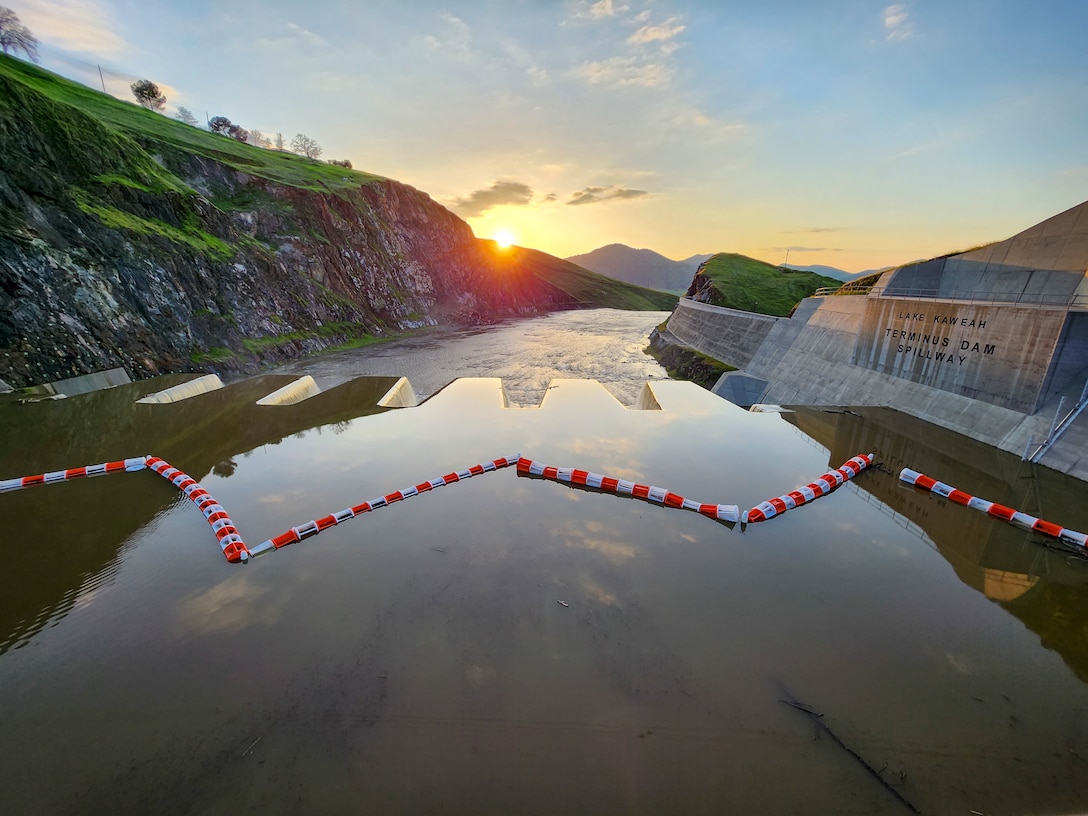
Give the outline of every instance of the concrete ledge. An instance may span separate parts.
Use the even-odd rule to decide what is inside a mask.
[[[315,381],[310,375],[306,375],[264,397],[256,402],[257,405],[267,406],[276,405],[293,405],[315,396],[321,392]]]
[[[624,411],[628,410],[621,402],[596,379],[578,379],[556,378],[551,381],[539,406],[541,410],[568,410],[589,413],[619,410]]]
[[[410,383],[406,377],[401,377],[378,402],[379,406],[395,408],[415,407],[419,405],[419,401]]]
[[[649,383],[645,383],[633,408],[635,410],[663,410],[655,394],[653,389]]]
[[[759,403],[769,387],[769,382],[765,379],[753,376],[741,371],[723,373],[711,391],[715,394],[738,406],[747,408]]]
[[[223,384],[218,375],[209,374],[161,391],[150,394],[135,402],[143,404],[164,404],[176,402],[223,388]]]

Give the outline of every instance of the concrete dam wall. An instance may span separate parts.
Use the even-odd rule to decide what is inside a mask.
[[[803,300],[790,318],[773,318],[681,300],[666,327],[674,339],[742,370],[723,375],[714,392],[743,406],[759,402],[806,405],[886,405],[1011,452],[1022,455],[1032,436],[1037,444],[1048,437],[1060,401],[1063,415],[1079,403],[1088,377],[1088,206],[1087,202],[1005,241],[979,250],[906,267],[885,274],[871,291],[860,295],[815,297]],[[1036,461],[1088,480],[1088,414],[1071,416],[1061,436]]]

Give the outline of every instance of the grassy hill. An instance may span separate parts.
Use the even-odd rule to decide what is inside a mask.
[[[500,315],[584,306],[648,310],[671,309],[673,297],[595,275],[544,253],[521,249],[503,254],[474,236],[467,223],[417,189],[379,176],[244,143],[184,124],[0,53],[0,289],[15,305],[0,322],[0,379],[19,387],[121,366],[134,378],[201,367],[231,376],[338,345],[389,337],[418,327]]]
[[[812,295],[820,287],[837,287],[842,283],[835,279],[814,273],[778,267],[737,253],[720,253],[707,260],[694,280],[688,294],[699,294],[699,298],[714,305],[778,316],[787,316],[801,299]]]
[[[280,184],[323,192],[357,188],[361,184],[383,179],[381,176],[347,169],[287,152],[260,148],[186,124],[71,81],[26,62],[4,56],[0,60],[0,77],[6,77],[39,92],[50,99],[86,114],[142,144],[152,143],[165,148],[173,148],[220,162],[233,168]],[[78,121],[73,120],[73,136],[78,137]]]
[[[671,311],[676,304],[677,296],[664,292],[613,279],[593,272],[570,262],[536,250],[518,247],[511,247],[505,250],[498,249],[492,241],[484,241],[490,245],[498,258],[506,258],[505,262],[526,268],[539,278],[566,292],[582,304],[626,310],[650,310]]]
[[[221,259],[229,258],[237,247],[207,234],[189,213],[179,228],[128,212],[119,200],[136,195],[144,199],[169,198],[173,207],[181,200],[186,208],[197,193],[168,168],[192,162],[156,161],[160,158],[196,156],[277,185],[346,199],[356,191],[389,179],[281,151],[257,147],[183,123],[64,78],[26,62],[0,54],[0,108],[20,109],[39,126],[47,126],[56,137],[51,143],[60,146],[42,159],[51,176],[49,199],[70,196],[84,213],[92,214],[108,227],[146,235],[154,233],[190,248],[204,249]],[[503,263],[523,262],[531,268],[532,275],[564,291],[585,305],[644,310],[671,309],[676,297],[600,276],[551,256],[531,250],[513,250],[507,253],[490,252]],[[230,194],[215,192],[212,203],[223,212],[264,207],[282,207],[260,191],[241,190]],[[319,226],[303,224],[288,229],[295,233],[320,233]],[[19,177],[25,188],[42,187],[42,183]]]

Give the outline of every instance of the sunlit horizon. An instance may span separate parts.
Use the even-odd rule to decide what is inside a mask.
[[[517,239],[513,232],[505,229],[501,229],[494,232],[492,238],[500,249],[507,249],[514,245]]]
[[[494,0],[421,0],[409,3],[238,3],[96,0],[17,0],[11,7],[41,41],[42,66],[131,102],[130,82],[147,77],[165,91],[169,117],[184,105],[200,119],[220,115],[265,135],[305,133],[323,146],[323,159],[350,159],[355,168],[413,185],[463,218],[480,237],[509,229],[521,244],[565,258],[614,243],[652,250],[674,260],[712,252],[739,252],[771,263],[824,264],[853,272],[896,265],[1004,239],[1088,198],[1087,109],[1088,66],[1080,35],[1088,26],[1088,4],[1066,0],[1040,4],[1017,0],[984,9],[973,2],[831,4],[791,2],[751,5],[668,0],[576,0],[510,5]]]

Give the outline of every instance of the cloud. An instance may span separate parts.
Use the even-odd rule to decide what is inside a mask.
[[[41,42],[57,46],[63,49],[91,54],[97,57],[115,57],[129,50],[129,44],[116,34],[108,11],[101,3],[94,0],[22,0],[17,10],[21,22],[28,27]]]
[[[672,75],[672,70],[667,64],[650,62],[644,63],[632,56],[617,56],[601,61],[586,63],[574,69],[574,75],[594,85],[603,85],[617,88],[635,86],[653,88],[666,86],[670,82]]]
[[[622,4],[616,5],[613,0],[598,0],[594,2],[583,1],[576,3],[572,15],[574,19],[602,20],[626,12],[630,7]]]
[[[315,46],[326,46],[325,40],[317,34],[306,29],[294,23],[289,23],[287,27],[291,37]]]
[[[609,187],[589,186],[572,194],[570,200],[565,203],[569,205],[578,205],[596,203],[612,200],[621,200],[641,198],[652,195],[647,191],[628,188],[624,185],[614,185]]]
[[[674,17],[659,25],[645,25],[638,29],[626,41],[631,44],[642,44],[669,40],[677,36],[687,28],[683,25],[674,25],[679,19]]]
[[[785,230],[779,231],[783,234],[814,233],[827,233],[844,231],[847,229],[843,227],[808,227],[804,228],[791,230]]]
[[[886,39],[890,41],[903,41],[914,35],[914,25],[909,19],[909,14],[905,5],[899,4],[887,6],[883,13],[884,26],[887,32]]]
[[[469,55],[472,33],[470,26],[460,18],[448,12],[442,12],[440,17],[445,26],[445,36],[441,38],[433,35],[427,35],[423,37],[424,43],[433,49],[464,57]]]
[[[675,70],[671,56],[680,46],[674,39],[687,29],[680,17],[674,16],[658,23],[651,23],[649,13],[645,11],[621,21],[624,27],[638,27],[623,39],[605,38],[598,46],[598,50],[603,52],[600,59],[584,62],[572,69],[571,75],[590,84],[616,88],[637,86],[651,88],[665,87],[671,83]],[[628,10],[627,6],[613,7],[610,3],[606,8],[615,13]],[[614,52],[608,54],[610,46]]]
[[[543,196],[542,201],[546,202],[550,202],[558,200],[559,196],[555,193],[549,193]]]
[[[295,23],[288,23],[286,27],[286,35],[272,38],[258,38],[255,42],[260,46],[283,47],[294,49],[305,46],[312,48],[327,48],[328,44],[321,36]]]
[[[524,206],[531,202],[533,193],[531,188],[524,183],[512,181],[495,181],[489,188],[481,189],[474,191],[467,196],[454,199],[451,203],[451,209],[462,217],[469,218],[481,215],[489,209],[499,206]]]
[[[526,74],[534,87],[542,87],[550,84],[551,80],[550,76],[547,70],[538,66],[533,66],[525,70]]]

